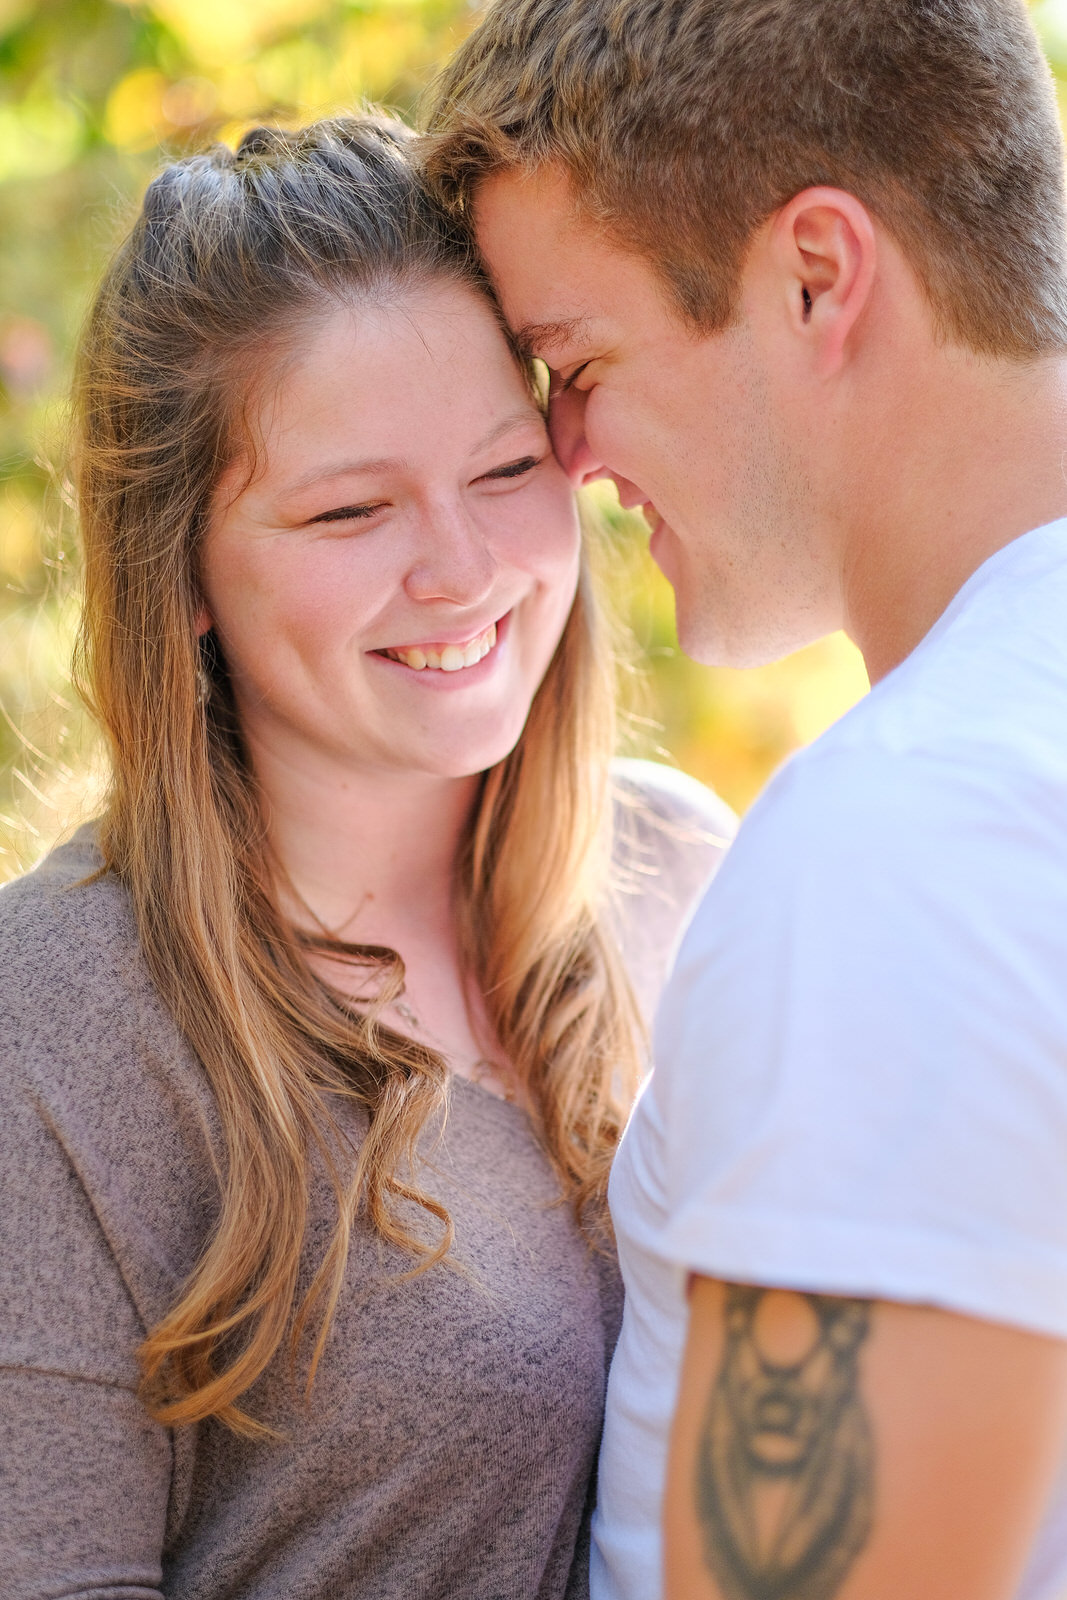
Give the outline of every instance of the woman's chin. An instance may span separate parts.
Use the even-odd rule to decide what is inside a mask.
[[[442,755],[433,761],[427,761],[423,768],[424,773],[446,779],[467,779],[484,773],[504,760],[516,746],[517,736],[513,740],[462,752],[457,751],[447,755]]]
[[[462,779],[481,774],[505,759],[515,747],[521,735],[524,717],[511,726],[503,727],[494,735],[481,728],[475,738],[451,740],[434,747],[411,745],[404,763],[410,770],[445,779]]]

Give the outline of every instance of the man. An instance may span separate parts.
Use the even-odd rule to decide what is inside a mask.
[[[554,370],[553,438],[576,484],[606,471],[651,522],[651,551],[675,587],[681,643],[706,662],[758,664],[842,626],[862,648],[874,687],[867,700],[780,774],[753,810],[686,938],[656,1029],[656,1070],[622,1143],[611,1194],[629,1301],[609,1391],[593,1564],[594,1600],[650,1600],[660,1591],[660,1506],[672,1600],[1052,1600],[1067,1590],[1067,1478],[1056,1484],[1067,1437],[1067,520],[1067,280],[1062,155],[1052,86],[1022,0],[497,0],[445,73],[436,96],[426,168],[457,209],[469,215],[516,338]]]

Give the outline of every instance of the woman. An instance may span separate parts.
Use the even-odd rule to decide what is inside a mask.
[[[80,354],[78,491],[87,572],[81,671],[111,749],[113,781],[105,816],[0,898],[0,1121],[6,1194],[0,1231],[5,1433],[0,1565],[18,1595],[555,1597],[585,1592],[583,1530],[618,1298],[603,1214],[606,1173],[640,1063],[631,992],[604,909],[611,674],[567,481],[552,457],[534,385],[509,348],[468,247],[419,190],[397,125],[360,118],[284,135],[267,129],[167,168],[99,292]],[[714,859],[714,845],[686,845],[631,816],[623,906],[645,985]],[[711,803],[678,798],[666,784],[652,809],[720,817]]]

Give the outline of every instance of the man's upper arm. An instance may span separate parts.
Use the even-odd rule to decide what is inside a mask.
[[[667,1503],[672,1596],[740,1600],[1012,1600],[1063,1450],[1067,1407],[1067,993],[1062,978],[1067,855],[1029,813],[1025,786],[1008,806],[999,788],[953,760],[833,747],[785,774],[746,820],[682,951],[657,1033],[658,1093],[669,1155],[662,1254],[696,1279]]]
[[[1067,1438],[1067,1342],[922,1306],[729,1284],[698,1276],[692,1284],[689,1331],[673,1433],[665,1506],[667,1600],[1013,1600]]]

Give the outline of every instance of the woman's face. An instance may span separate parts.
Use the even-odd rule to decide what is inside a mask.
[[[257,389],[252,419],[261,447],[251,483],[247,463],[236,462],[219,485],[202,551],[203,625],[216,628],[249,748],[303,773],[402,770],[455,778],[485,770],[513,749],[563,630],[574,596],[579,568],[579,534],[572,492],[551,451],[545,427],[486,302],[467,286],[437,280],[381,303],[338,309],[303,338],[294,357]]]

